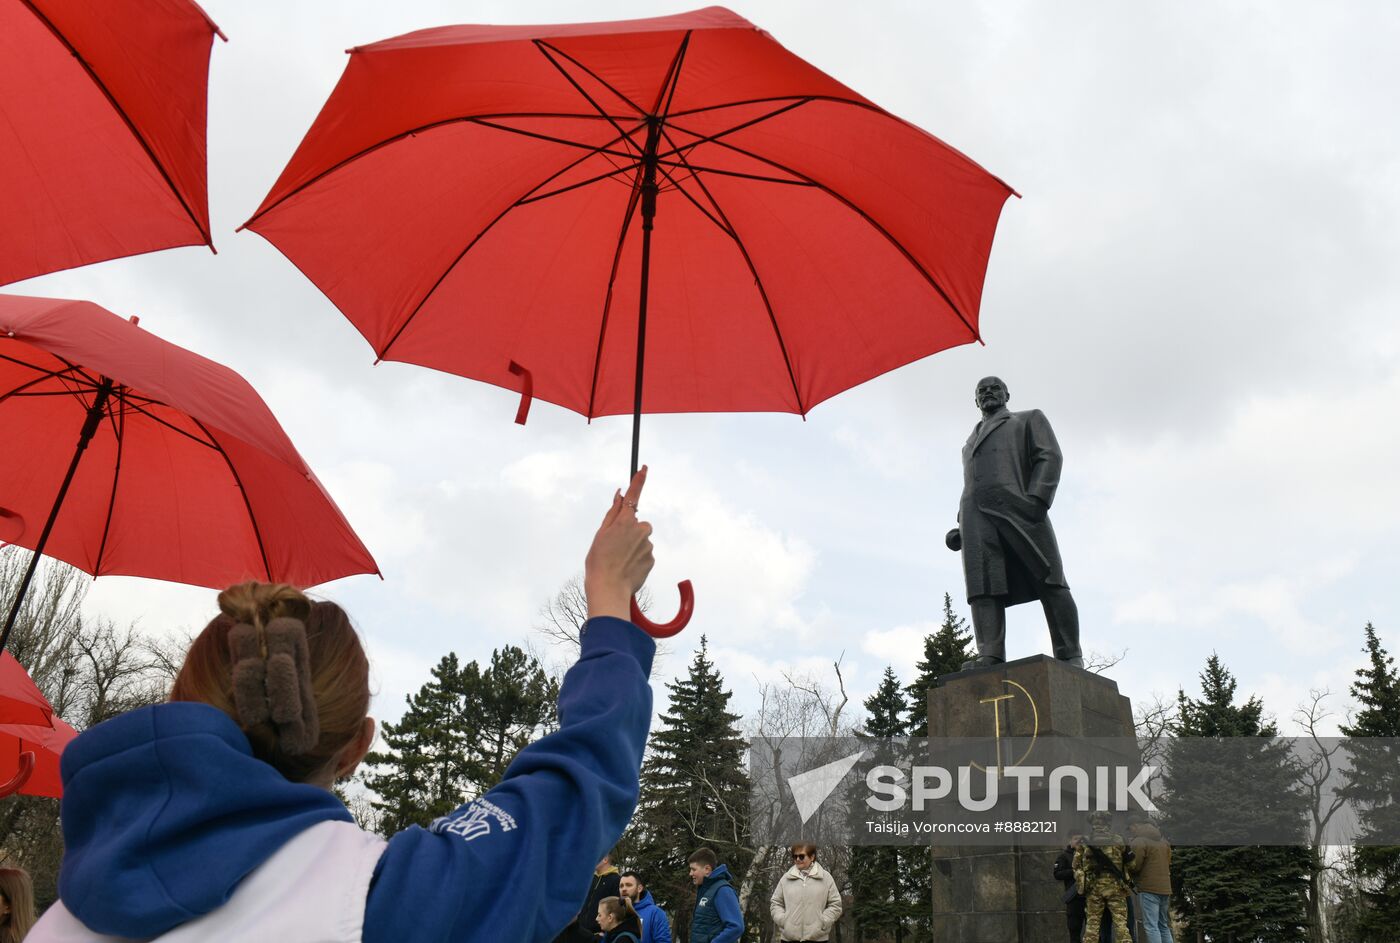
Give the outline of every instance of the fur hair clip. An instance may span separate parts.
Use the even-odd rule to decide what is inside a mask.
[[[266,691],[271,718],[278,728],[280,748],[288,755],[304,754],[313,748],[319,739],[319,720],[310,673],[309,652],[305,623],[298,619],[284,617],[272,620],[266,628],[267,650]]]
[[[280,617],[272,620],[260,635],[254,625],[239,623],[230,630],[228,639],[233,662],[233,694],[239,721],[245,729],[264,722],[271,722],[277,731],[279,748],[285,755],[301,755],[314,748],[319,739],[319,720],[312,686],[305,624],[299,619]]]

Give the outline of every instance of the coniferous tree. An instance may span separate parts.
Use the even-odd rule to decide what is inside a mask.
[[[1308,849],[1303,844],[1306,799],[1294,789],[1298,774],[1287,746],[1270,739],[1278,736],[1275,726],[1264,718],[1264,706],[1257,697],[1236,704],[1237,681],[1213,653],[1200,677],[1202,696],[1194,699],[1179,691],[1175,739],[1167,746],[1163,789],[1164,828],[1170,838],[1173,831],[1199,834],[1211,828],[1222,837],[1238,833],[1242,845],[1178,846],[1171,857],[1174,882],[1183,889],[1177,901],[1187,917],[1189,927],[1207,940],[1240,943],[1299,943],[1307,939],[1306,895],[1310,865]],[[1299,844],[1285,847],[1242,844],[1262,829],[1272,834],[1296,833]],[[1207,751],[1188,741],[1194,738],[1241,738],[1229,748]],[[1257,805],[1248,798],[1265,792],[1279,800]]]
[[[407,707],[398,723],[383,723],[381,730],[388,752],[370,752],[365,763],[372,768],[387,768],[367,775],[365,784],[379,796],[373,804],[380,814],[381,833],[389,836],[414,824],[425,825],[434,818],[448,813],[463,801],[465,758],[461,742],[463,727],[457,692],[462,684],[462,671],[455,653],[448,653],[431,671],[431,679],[406,699]],[[468,668],[475,673],[474,661]]]
[[[707,639],[703,636],[685,677],[668,684],[669,704],[651,738],[641,777],[641,800],[619,857],[643,863],[654,898],[673,915],[673,926],[688,927],[695,894],[687,872],[687,856],[701,846],[711,847],[731,871],[736,889],[752,858],[747,826],[748,782],[744,767],[747,745],[737,726],[740,716],[727,710],[732,695],[709,656]]]
[[[887,666],[880,684],[873,695],[863,702],[869,717],[861,730],[862,735],[874,738],[895,738],[907,735],[908,725],[906,715],[909,709],[905,689],[901,687],[892,667]]]
[[[1350,858],[1349,877],[1353,884],[1353,904],[1347,921],[1350,937],[1359,943],[1379,943],[1394,940],[1400,924],[1400,845],[1358,844]],[[1359,739],[1348,743],[1353,765],[1343,773],[1346,781],[1342,795],[1358,806],[1362,842],[1369,837],[1395,835],[1400,829],[1400,792],[1397,788],[1397,772],[1400,768],[1400,759],[1393,744]],[[1365,649],[1370,663],[1358,671],[1350,690],[1360,709],[1341,731],[1348,738],[1400,738],[1400,676],[1394,667],[1394,660],[1381,645],[1373,625],[1367,624],[1365,631]]]
[[[498,783],[513,757],[543,730],[551,729],[556,725],[559,682],[549,677],[535,658],[514,645],[493,651],[491,666],[481,673],[475,698],[469,685],[464,687],[466,720],[469,727],[476,731],[475,747],[468,773],[471,784],[482,792]]]
[[[406,700],[408,707],[398,723],[384,723],[382,733],[388,751],[368,754],[366,784],[377,796],[372,805],[379,813],[379,830],[388,836],[413,824],[425,825],[495,785],[519,750],[554,724],[558,687],[537,660],[514,645],[493,651],[490,665],[483,671],[475,660],[462,667],[454,653],[447,654],[431,672],[432,679]]]
[[[912,737],[926,737],[928,733],[928,693],[940,676],[963,670],[962,665],[976,654],[966,620],[954,611],[950,594],[945,592],[942,622],[936,631],[926,636],[922,660],[916,664],[917,677],[906,689],[908,704],[907,734]],[[928,939],[932,933],[932,847],[905,848],[901,857],[901,871],[913,929],[917,939]]]
[[[972,637],[967,628],[967,621],[953,610],[950,594],[945,593],[942,623],[937,630],[925,637],[923,659],[916,664],[917,677],[906,689],[908,708],[907,734],[916,737],[927,737],[928,691],[934,687],[938,677],[961,670],[963,663],[975,655],[975,651],[971,650]]]
[[[912,904],[907,893],[909,881],[906,874],[916,853],[926,849],[886,845],[857,845],[852,848],[850,871],[857,939],[892,939],[897,943],[904,941]],[[869,717],[857,737],[886,740],[904,736],[907,730],[908,705],[905,693],[891,667],[887,667],[876,692],[863,702]],[[869,810],[856,805],[857,819],[866,819]],[[879,755],[867,765],[886,761]]]

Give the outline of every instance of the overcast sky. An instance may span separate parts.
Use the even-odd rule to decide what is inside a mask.
[[[841,654],[853,696],[866,697],[888,663],[907,681],[947,590],[965,612],[959,559],[942,546],[961,492],[960,448],[978,417],[971,390],[983,374],[1006,379],[1013,409],[1041,408],[1052,422],[1067,459],[1053,514],[1087,649],[1128,654],[1109,674],[1135,702],[1189,687],[1212,651],[1284,722],[1310,687],[1346,692],[1369,619],[1393,653],[1399,651],[1400,320],[1400,126],[1393,120],[1400,10],[1391,3],[856,3],[753,1],[735,10],[850,87],[960,149],[1025,195],[1006,205],[991,258],[980,320],[986,343],[938,354],[838,396],[808,415],[664,416],[643,420],[643,456],[653,469],[643,509],[657,527],[656,609],[669,618],[678,578],[695,580],[697,615],[658,675],[680,673],[703,632],[743,711],[783,669],[820,671]],[[234,230],[259,204],[340,76],[349,47],[434,25],[618,19],[681,12],[687,5],[630,2],[203,2],[231,41],[214,45],[210,83],[210,199],[218,256],[190,247],[29,280],[5,291],[91,300],[242,372],[262,394],[378,560],[385,576],[345,579],[320,590],[349,608],[368,640],[381,692],[374,709],[391,720],[443,653],[486,659],[494,645],[530,640],[540,605],[575,572],[613,488],[625,480],[630,418],[594,421],[540,402],[524,428],[512,424],[517,397],[494,387],[401,364],[380,365],[350,323],[266,241]],[[96,582],[88,608],[160,633],[202,626],[215,609],[212,592],[121,577]],[[1010,657],[1050,651],[1039,606],[1011,610]]]

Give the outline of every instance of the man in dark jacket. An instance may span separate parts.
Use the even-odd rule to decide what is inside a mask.
[[[984,667],[1005,661],[1005,608],[1038,599],[1045,611],[1055,657],[1082,667],[1077,608],[1068,586],[1049,513],[1059,481],[1063,457],[1047,418],[1038,410],[1009,412],[1009,391],[998,377],[987,377],[978,382],[974,399],[984,415],[962,450],[965,483],[959,509],[959,526],[948,533],[945,544],[954,551],[961,550],[971,614],[979,655],[973,664]]]
[[[689,875],[697,888],[697,898],[687,943],[738,943],[745,929],[737,893],[730,883],[730,875],[726,865],[720,864],[714,850],[702,847],[688,858]]]
[[[596,866],[588,895],[579,913],[555,939],[554,943],[594,943],[601,930],[597,923],[598,902],[604,898],[619,896],[620,875],[618,869],[612,865],[610,852],[602,858]]]
[[[1075,851],[1083,841],[1083,835],[1073,835],[1070,843],[1059,855],[1054,862],[1053,871],[1054,878],[1062,882],[1064,889],[1062,899],[1065,903],[1070,943],[1080,943],[1085,919],[1085,897],[1078,892],[1073,866],[1073,859]]]
[[[671,943],[672,937],[668,916],[655,902],[650,892],[646,888],[639,873],[634,870],[625,870],[621,872],[620,885],[620,894],[631,901],[642,923],[640,943]]]

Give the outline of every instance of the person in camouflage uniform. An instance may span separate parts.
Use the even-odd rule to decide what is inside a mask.
[[[1107,910],[1111,915],[1115,941],[1127,941],[1131,939],[1127,921],[1127,901],[1132,888],[1131,880],[1127,876],[1127,866],[1133,855],[1122,838],[1111,831],[1112,815],[1104,810],[1090,815],[1091,835],[1075,851],[1073,866],[1078,890],[1086,897],[1086,915],[1083,938],[1087,941],[1098,940],[1103,912]]]

